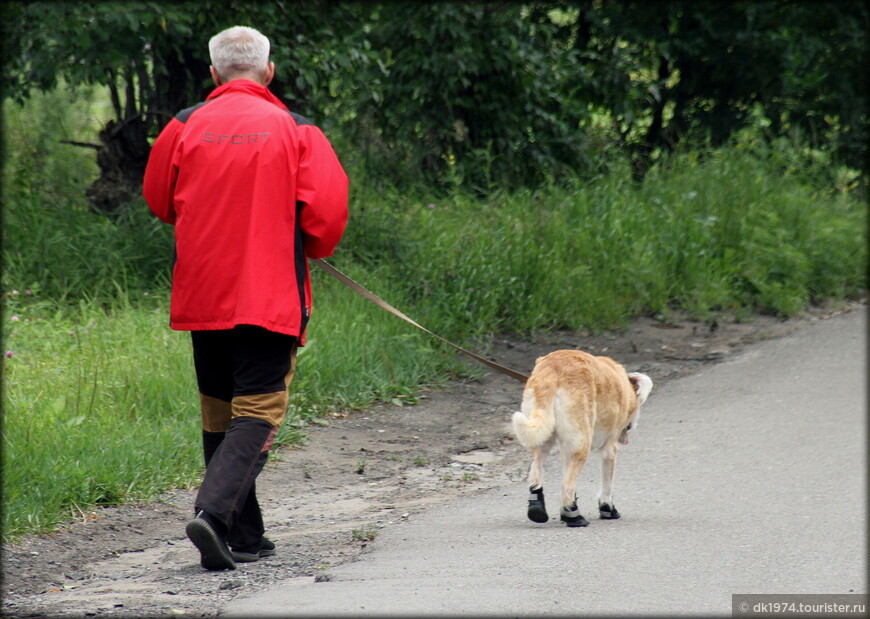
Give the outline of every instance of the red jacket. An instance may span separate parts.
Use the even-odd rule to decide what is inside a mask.
[[[240,78],[216,88],[203,103],[180,112],[163,130],[152,147],[144,177],[143,194],[151,210],[163,221],[175,225],[176,259],[173,271],[170,325],[176,330],[214,330],[249,324],[302,338],[311,310],[311,287],[307,259],[331,256],[343,233],[347,219],[347,176],[324,134],[306,119],[290,112],[266,87]]]

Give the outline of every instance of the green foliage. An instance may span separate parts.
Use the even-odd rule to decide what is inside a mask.
[[[817,146],[835,139],[840,157],[848,165],[867,172],[866,147],[868,132],[868,86],[866,67],[870,59],[866,33],[870,24],[870,12],[864,2],[696,2],[692,1],[600,3],[590,0],[576,3],[561,22],[561,36],[595,66],[587,85],[592,103],[609,113],[613,138],[632,158],[639,178],[651,164],[689,138],[711,141],[714,146],[723,145],[734,132],[751,122],[752,107],[759,103],[774,122],[773,131],[777,135],[795,125],[809,131]]]
[[[91,153],[63,143],[63,141],[85,141],[104,120],[98,106],[92,103],[95,98],[94,89],[86,86],[70,86],[63,84],[49,92],[38,92],[28,102],[27,107],[8,101],[3,104],[2,124],[4,159],[2,188],[6,195],[29,197],[36,196],[53,204],[62,204],[65,208],[72,202],[79,202],[88,178],[94,175],[97,169]],[[66,113],[58,114],[57,109],[63,109]]]
[[[3,98],[22,99],[33,89],[52,89],[59,81],[106,85],[115,118],[102,138],[123,145],[120,167],[132,169],[126,182],[137,183],[150,138],[180,109],[201,100],[209,88],[207,40],[221,29],[241,22],[261,28],[271,39],[278,72],[272,87],[294,109],[310,117],[344,145],[342,157],[389,184],[413,184],[422,177],[443,190],[460,187],[486,193],[498,188],[534,187],[545,180],[597,175],[613,150],[632,160],[634,177],[640,180],[650,167],[687,143],[722,145],[739,129],[751,124],[754,106],[762,106],[774,138],[799,127],[815,147],[833,145],[839,162],[867,174],[869,9],[863,2],[608,2],[480,3],[357,2],[247,3],[205,1],[195,3],[139,2],[8,2],[4,31]]]
[[[623,327],[633,315],[666,313],[672,307],[685,308],[701,319],[714,311],[741,309],[791,316],[824,297],[859,296],[866,286],[866,210],[854,189],[837,189],[823,157],[816,163],[794,153],[788,142],[780,141],[770,147],[751,130],[727,147],[704,154],[687,153],[653,169],[641,185],[630,182],[627,174],[611,174],[566,186],[552,185],[536,190],[494,194],[485,201],[457,192],[444,199],[417,197],[364,209],[359,226],[350,229],[337,260],[352,260],[381,265],[377,282],[387,278],[406,289],[413,317],[434,330],[460,337],[480,336],[495,331],[531,332],[557,328],[598,330]],[[359,196],[360,203],[374,205],[376,197]]]
[[[314,1],[292,6],[282,3],[203,2],[13,2],[5,5],[2,40],[4,61],[0,73],[3,100],[24,101],[34,90],[49,91],[61,82],[104,86],[113,117],[105,120],[97,140],[87,141],[96,149],[101,175],[86,190],[92,207],[114,217],[139,193],[152,138],[181,110],[204,99],[213,87],[209,73],[208,41],[216,32],[238,24],[259,24],[272,38],[278,70],[272,86],[279,94],[285,94],[292,106],[304,99],[308,103],[326,103],[335,66],[332,59],[343,48],[326,46],[342,38],[335,24],[354,30],[356,7]],[[312,88],[314,79],[322,89]]]
[[[376,527],[372,525],[368,525],[367,527],[360,529],[352,529],[352,540],[366,542],[372,541],[376,538],[378,531]]]
[[[25,100],[33,90],[52,91],[62,78],[72,84],[98,84],[108,87],[116,121],[130,121],[141,114],[146,118],[152,137],[176,112],[203,99],[213,86],[209,74],[208,40],[219,31],[237,24],[258,27],[272,39],[272,57],[278,67],[273,88],[293,105],[327,106],[338,70],[350,68],[351,59],[360,55],[337,43],[357,32],[362,8],[356,4],[315,1],[302,4],[225,2],[205,0],[194,2],[8,2],[4,30],[4,62],[0,76],[4,99]],[[43,18],[46,14],[53,15],[49,23]]]
[[[51,299],[62,301],[68,298],[75,302],[84,295],[94,297],[113,296],[116,283],[132,294],[142,294],[164,286],[168,279],[173,240],[171,231],[150,215],[141,199],[119,218],[111,220],[95,215],[82,200],[82,191],[98,172],[92,158],[74,146],[59,144],[60,140],[81,141],[105,112],[99,109],[73,103],[93,100],[92,89],[87,87],[69,88],[64,87],[50,93],[35,93],[26,108],[8,102],[4,108],[3,123],[6,160],[2,173],[2,192],[5,222],[3,227],[4,277],[7,286],[38,291]],[[58,109],[71,109],[72,113],[61,115],[53,112]]]
[[[578,137],[578,122],[587,114],[581,101],[570,95],[587,73],[570,54],[554,54],[553,23],[530,24],[523,19],[523,5],[500,5],[448,3],[424,4],[399,1],[372,12],[371,32],[368,40],[379,61],[363,67],[357,78],[366,85],[355,102],[358,112],[355,123],[348,126],[355,141],[366,149],[366,160],[374,173],[397,168],[425,174],[429,180],[451,186],[467,186],[490,192],[496,185],[524,186],[582,166],[584,154],[583,140]]]

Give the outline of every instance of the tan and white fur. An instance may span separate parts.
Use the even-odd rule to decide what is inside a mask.
[[[622,365],[607,357],[595,356],[579,350],[560,350],[539,358],[524,390],[521,410],[513,414],[512,425],[519,442],[532,451],[532,461],[528,477],[530,492],[528,515],[534,522],[546,522],[548,518],[544,505],[543,488],[543,464],[554,443],[559,442],[563,478],[561,490],[561,519],[569,526],[584,526],[588,524],[576,506],[575,483],[591,451],[600,452],[602,459],[601,487],[598,498],[600,516],[604,519],[615,519],[621,517],[613,503],[612,490],[615,465],[620,443],[628,444],[628,430],[636,427],[640,408],[652,390],[652,380],[644,374],[626,372]]]

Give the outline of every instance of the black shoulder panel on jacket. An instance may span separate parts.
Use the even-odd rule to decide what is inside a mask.
[[[305,117],[302,116],[293,112],[289,112],[293,118],[297,125],[314,125],[314,123]]]
[[[198,103],[197,105],[185,109],[181,111],[177,114],[175,118],[181,122],[185,123],[193,112],[205,105],[208,101]]]

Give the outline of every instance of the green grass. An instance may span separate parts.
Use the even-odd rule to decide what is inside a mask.
[[[21,302],[22,294],[7,293],[5,345],[12,355],[3,365],[4,400],[3,439],[3,532],[6,537],[30,531],[47,531],[80,509],[149,497],[170,486],[194,484],[201,469],[195,411],[195,384],[185,336],[168,330],[165,306],[152,302],[108,311],[92,303],[58,310],[38,299]]]
[[[700,319],[719,310],[792,316],[816,300],[858,297],[866,291],[866,187],[818,153],[789,142],[762,143],[750,131],[723,149],[677,156],[636,185],[619,166],[602,176],[512,193],[496,192],[485,199],[461,193],[433,194],[422,188],[413,196],[352,177],[351,223],[332,263],[425,326],[459,343],[481,341],[494,332],[525,334],[560,328],[597,330],[622,328],[635,315],[666,315],[677,307]],[[55,115],[50,109],[75,109],[76,93],[59,92],[37,98],[29,108],[4,110],[7,155],[3,172],[3,364],[2,526],[4,538],[49,530],[90,507],[155,497],[168,488],[197,484],[202,472],[198,403],[188,335],[168,328],[168,275],[172,252],[172,230],[151,217],[141,199],[133,203],[125,216],[113,221],[89,211],[81,194],[95,171],[92,159],[53,141],[56,136],[87,141],[88,115]],[[291,391],[289,412],[278,443],[303,442],[306,425],[331,411],[363,409],[378,401],[414,402],[420,388],[479,371],[440,343],[366,301],[314,267],[314,313]]]
[[[858,297],[866,287],[866,207],[856,194],[810,183],[808,179],[742,148],[739,143],[699,158],[690,155],[673,160],[668,169],[654,171],[640,185],[619,174],[510,194],[495,194],[485,201],[463,195],[402,201],[392,196],[370,197],[361,222],[351,228],[341,251],[351,254],[344,260],[375,264],[377,255],[389,266],[383,273],[405,288],[419,320],[434,329],[467,337],[500,330],[524,334],[555,328],[602,330],[622,328],[633,316],[667,314],[672,308],[684,308],[699,320],[716,311],[735,310],[793,316],[812,302],[831,297]]]
[[[170,487],[195,485],[202,476],[199,407],[188,334],[169,329],[167,294],[159,292],[134,301],[122,295],[105,304],[95,300],[61,308],[21,289],[5,293],[4,346],[12,355],[3,362],[3,533],[6,538],[29,532],[48,531],[80,509],[154,497]],[[309,343],[301,352],[287,416],[276,443],[297,443],[304,440],[304,424],[330,410],[358,409],[404,394],[415,393],[419,386],[432,384],[461,369],[454,358],[434,352],[431,342],[398,320],[382,320],[374,314],[380,310],[326,282],[318,282],[316,301],[321,307],[312,320]]]

